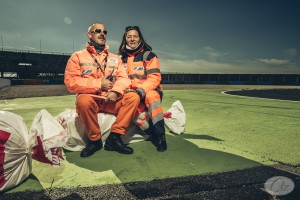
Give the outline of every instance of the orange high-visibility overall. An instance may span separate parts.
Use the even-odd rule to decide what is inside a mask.
[[[141,92],[143,96],[145,101],[140,104],[138,108],[136,116],[133,122],[143,130],[147,132],[152,125],[154,126],[154,130],[150,130],[159,133],[164,133],[163,111],[161,103],[161,96],[159,92],[162,89],[160,85],[161,79],[160,66],[159,61],[156,55],[152,52],[149,53],[145,60],[143,60],[144,55],[145,51],[141,51],[135,55],[128,55],[128,57],[123,57],[122,60],[132,84],[131,87],[132,89],[137,90]],[[149,112],[142,112],[146,109]]]
[[[64,83],[69,91],[77,95],[76,104],[76,109],[80,118],[84,124],[89,138],[92,141],[100,140],[101,132],[97,117],[97,113],[103,112],[104,113],[108,113],[116,115],[116,120],[111,127],[111,131],[120,134],[125,134],[126,130],[130,123],[134,118],[139,102],[139,98],[137,94],[132,92],[126,93],[123,92],[130,87],[130,81],[123,66],[120,58],[116,55],[108,52],[108,45],[106,45],[103,51],[99,54],[96,52],[95,48],[87,43],[86,49],[74,53],[68,61],[65,71]],[[106,92],[101,91],[101,80],[108,77],[109,75],[114,83],[112,88]],[[118,99],[116,102],[112,103],[105,102],[105,95],[110,91],[116,92],[118,95]]]

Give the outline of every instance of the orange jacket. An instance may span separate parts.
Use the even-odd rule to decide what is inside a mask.
[[[113,91],[119,93],[119,97],[123,95],[125,90],[129,88],[131,83],[123,66],[120,58],[116,55],[108,52],[109,47],[106,44],[103,51],[99,54],[96,52],[95,48],[87,43],[86,45],[86,49],[76,52],[72,54],[68,61],[66,66],[65,73],[64,82],[67,88],[71,93],[79,94],[86,93],[84,94],[104,95],[108,92],[101,92],[101,80],[111,75],[112,75],[115,81],[111,90],[108,91]],[[102,65],[102,71],[98,66],[94,58]],[[93,58],[90,54],[91,54],[95,57]],[[106,67],[104,68],[105,63],[106,63]]]
[[[156,55],[152,52],[151,51],[144,62],[143,58],[145,51],[143,51],[135,55],[128,55],[128,57],[124,58],[123,59],[123,64],[126,69],[127,67],[127,74],[131,81],[131,88],[139,91],[142,92],[143,96],[145,96],[145,95],[148,91],[158,89],[156,88],[161,88],[160,84],[162,79],[160,71],[160,66],[159,61]]]

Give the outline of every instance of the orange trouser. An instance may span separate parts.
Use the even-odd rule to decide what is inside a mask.
[[[137,110],[134,121],[133,122],[143,130],[143,131],[148,129],[150,125],[149,124],[149,117],[152,122],[154,126],[155,126],[157,122],[159,122],[163,121],[163,111],[161,103],[161,98],[158,92],[154,90],[151,90],[146,93],[145,98],[145,104],[143,103],[140,104]],[[149,112],[143,112],[146,108]],[[161,129],[160,132],[164,128],[159,128]]]
[[[130,92],[125,94],[119,99],[113,103],[108,103],[102,100],[95,98],[88,94],[81,94],[77,97],[76,104],[76,109],[79,116],[85,127],[88,136],[91,141],[99,140],[101,137],[101,132],[97,116],[98,113],[107,113],[111,114],[116,115],[116,121],[112,124],[111,131],[120,134],[124,135],[127,128],[133,119],[137,108],[140,101],[139,97],[136,93]]]

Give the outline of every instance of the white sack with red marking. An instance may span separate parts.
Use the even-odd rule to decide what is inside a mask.
[[[61,125],[65,130],[67,134],[67,141],[63,147],[64,148],[70,151],[81,151],[86,145],[88,141],[88,138],[86,132],[85,134],[85,129],[84,125],[80,119],[75,109],[66,109],[65,111],[59,114],[56,118],[56,119]],[[110,132],[111,127],[114,122],[116,118],[114,115],[102,113],[98,113],[97,116],[101,131],[101,137],[103,142],[106,142],[105,141],[108,136]]]
[[[59,166],[64,159],[62,156],[62,148],[67,141],[67,135],[64,129],[57,121],[47,110],[43,109],[36,115],[32,123],[31,130],[30,128],[29,134],[30,138],[31,146],[33,146],[33,151],[32,158],[41,162],[48,163],[54,166]]]
[[[85,144],[87,143],[88,139],[86,135],[84,130],[84,126],[75,110],[73,109],[66,109],[65,111],[59,114],[56,118],[56,119],[61,125],[65,130],[67,134],[67,141],[64,145],[63,148],[68,150],[71,151],[79,151],[83,149],[86,145]]]
[[[17,185],[27,178],[30,174],[32,170],[31,147],[28,139],[28,130],[24,122],[22,117],[16,114],[6,111],[0,111],[0,192],[11,188]]]
[[[67,143],[62,147],[70,151],[81,151],[86,145],[88,141],[88,138],[86,134],[84,125],[81,121],[75,109],[66,109],[65,111],[59,114],[55,119],[62,125],[66,132],[68,136]],[[98,120],[98,124],[100,125],[102,142],[104,143],[110,132],[112,124],[114,123],[116,118],[114,115],[103,113],[97,113]],[[132,124],[128,128],[126,135],[121,137],[124,143],[131,143],[135,142],[144,141],[150,137],[142,132],[139,128]]]
[[[170,131],[174,133],[179,134],[183,133],[183,132],[185,128],[186,119],[186,115],[183,107],[180,101],[178,100],[174,102],[171,107],[168,111],[164,113],[164,120],[165,124]]]

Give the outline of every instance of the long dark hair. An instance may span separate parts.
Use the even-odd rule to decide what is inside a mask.
[[[125,52],[126,46],[126,36],[128,31],[132,30],[136,30],[138,33],[141,41],[140,41],[144,46],[144,50],[147,51],[152,51],[152,47],[148,44],[146,42],[144,39],[144,38],[141,32],[139,27],[137,26],[127,26],[125,29],[125,34],[124,32],[123,38],[118,50],[119,54],[122,55],[126,54],[126,50]]]

